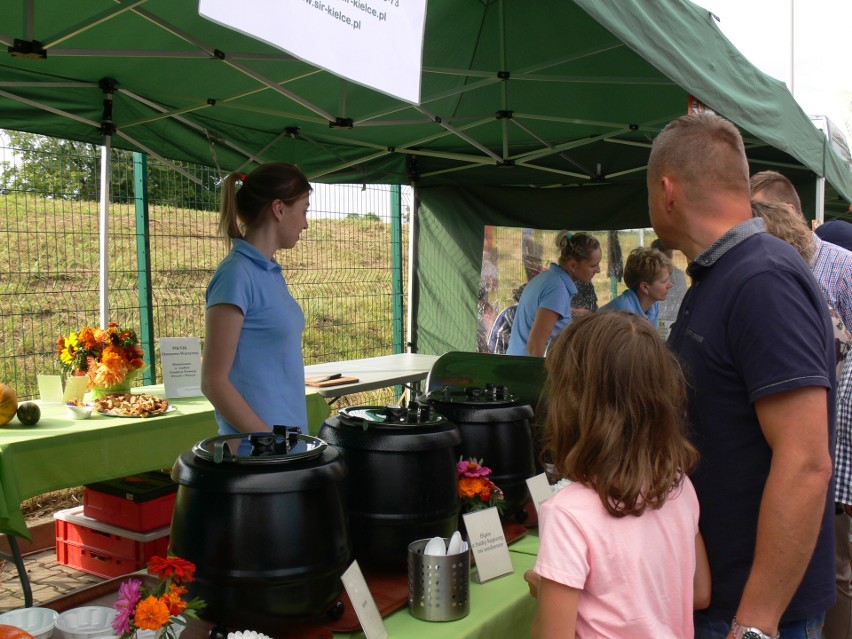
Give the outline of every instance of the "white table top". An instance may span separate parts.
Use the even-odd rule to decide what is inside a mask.
[[[355,393],[383,388],[399,384],[405,384],[420,381],[426,378],[433,365],[439,356],[413,353],[398,354],[310,365],[305,367],[305,377],[312,377],[339,373],[344,376],[358,377],[359,382],[327,387],[310,388],[324,397],[329,398]]]

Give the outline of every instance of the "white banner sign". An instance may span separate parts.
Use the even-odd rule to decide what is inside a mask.
[[[199,15],[279,48],[309,63],[356,82],[411,103],[419,104],[426,0],[240,0],[199,0]]]

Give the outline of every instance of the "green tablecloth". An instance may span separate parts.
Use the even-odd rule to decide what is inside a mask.
[[[521,552],[515,552],[514,547],[520,541],[510,547],[514,573],[480,584],[470,581],[470,614],[461,620],[450,622],[427,622],[411,617],[407,606],[383,619],[389,637],[404,639],[519,639],[530,636],[530,630],[536,611],[536,601],[530,596],[528,587],[523,577],[524,572],[534,566],[536,556]],[[364,639],[364,634],[359,632],[348,634],[334,634],[335,639]]]
[[[176,410],[164,415],[145,419],[121,418],[96,415],[89,419],[76,421],[70,418],[62,405],[42,405],[42,419],[33,427],[24,427],[16,420],[0,429],[0,531],[31,539],[19,506],[24,499],[47,492],[146,471],[171,467],[179,455],[199,441],[217,435],[217,427],[210,402],[204,397],[170,399]],[[310,431],[315,432],[328,414],[329,408],[321,395],[311,392],[306,394]],[[134,390],[164,396],[162,385]]]
[[[537,556],[539,549],[539,543],[538,528],[528,529],[528,533],[524,537],[517,541],[512,543],[510,547],[510,552]]]

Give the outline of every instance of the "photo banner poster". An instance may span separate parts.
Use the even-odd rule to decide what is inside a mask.
[[[199,14],[206,19],[267,43],[311,64],[337,75],[413,104],[419,104],[423,42],[427,0],[255,0],[199,0]]]

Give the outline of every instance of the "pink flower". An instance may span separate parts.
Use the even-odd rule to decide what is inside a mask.
[[[472,458],[467,461],[460,460],[457,464],[457,472],[459,476],[468,477],[485,477],[491,474],[491,469],[481,465],[476,459]]]
[[[130,622],[133,610],[130,608],[119,608],[113,620],[112,625],[113,629],[118,637],[131,632]]]
[[[141,588],[142,584],[141,580],[131,578],[124,581],[119,587],[118,599],[111,605],[117,612],[112,624],[113,628],[119,636],[131,632],[130,621],[135,607],[141,597]]]

